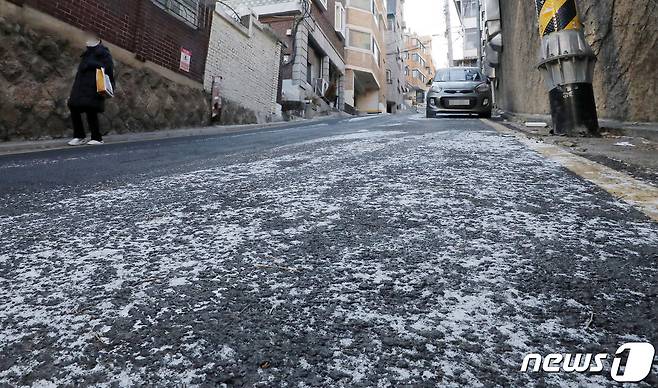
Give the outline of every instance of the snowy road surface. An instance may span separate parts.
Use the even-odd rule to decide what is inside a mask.
[[[658,347],[658,225],[641,213],[476,119],[426,120],[416,116],[396,116],[222,136],[179,139],[0,157],[0,385],[175,385],[276,387],[437,386],[613,385],[608,368],[601,374],[519,372],[526,353],[613,352],[624,342],[648,341]],[[657,364],[644,385],[658,385]]]

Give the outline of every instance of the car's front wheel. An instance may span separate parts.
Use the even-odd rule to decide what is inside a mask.
[[[479,114],[479,117],[482,118],[491,118],[492,116],[492,112],[490,109],[489,111],[482,113]]]
[[[432,112],[427,111],[426,114],[426,118],[436,118],[436,114]]]

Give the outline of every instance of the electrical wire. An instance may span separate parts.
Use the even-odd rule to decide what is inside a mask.
[[[293,40],[291,56],[290,60],[283,65],[289,65],[293,64],[296,56],[297,50],[297,39],[296,39],[299,27],[302,22],[306,19],[311,16],[312,6],[309,0],[301,0],[302,9],[302,13],[300,17],[296,20],[293,26],[292,33],[292,38]]]
[[[233,17],[236,22],[241,23],[241,17],[237,11],[228,4],[226,2],[219,0],[213,0],[213,2],[219,3],[225,7],[233,13]]]

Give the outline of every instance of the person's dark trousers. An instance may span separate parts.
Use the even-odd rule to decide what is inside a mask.
[[[74,132],[74,138],[79,138],[83,139],[87,137],[86,136],[82,118],[83,113],[86,115],[87,121],[91,135],[91,140],[102,141],[102,136],[100,132],[98,114],[96,111],[90,110],[84,110],[75,108],[71,108],[71,115]]]

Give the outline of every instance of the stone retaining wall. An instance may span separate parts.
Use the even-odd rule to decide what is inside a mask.
[[[577,0],[588,40],[598,57],[594,80],[594,88],[600,117],[631,121],[658,121],[658,112],[656,100],[658,96],[658,24],[658,2],[651,0],[618,1],[612,0]],[[500,1],[504,49],[501,55],[500,86],[497,94],[499,106],[506,110],[522,113],[545,113],[549,111],[548,94],[536,65],[538,58],[539,38],[534,3],[526,0]]]
[[[36,139],[69,137],[72,133],[70,117],[66,103],[75,74],[81,50],[57,35],[34,31],[27,27],[4,18],[0,18],[0,138],[4,140],[17,139]],[[117,88],[117,96],[106,103],[106,111],[101,117],[102,131],[107,132],[134,132],[169,128],[199,126],[207,124],[210,112],[209,96],[201,90],[174,82],[147,68],[137,68],[123,63],[115,59]]]

